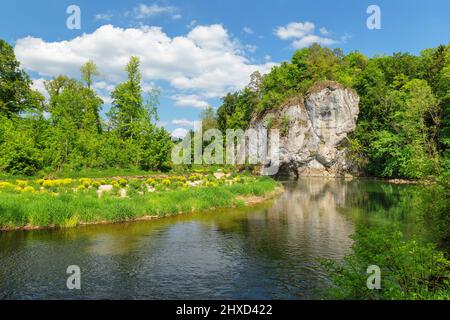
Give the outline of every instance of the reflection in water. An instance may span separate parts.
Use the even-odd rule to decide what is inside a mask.
[[[166,299],[186,298],[191,299],[254,299],[289,298],[296,299],[320,297],[320,289],[330,285],[325,275],[318,266],[317,258],[341,259],[348,251],[351,244],[350,236],[355,230],[347,215],[356,209],[365,213],[381,208],[391,207],[401,198],[392,190],[380,189],[380,182],[325,179],[304,179],[296,183],[286,184],[286,191],[272,202],[257,207],[219,211],[166,218],[160,220],[123,224],[94,226],[65,230],[0,233],[0,298],[21,299],[63,298],[68,299],[83,298]],[[66,268],[70,265],[79,265],[82,271],[82,291],[70,291],[66,289]]]

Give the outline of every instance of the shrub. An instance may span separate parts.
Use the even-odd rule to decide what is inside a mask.
[[[445,257],[443,253],[436,250],[434,245],[421,243],[415,240],[405,240],[400,232],[393,226],[375,230],[359,227],[354,237],[353,251],[345,259],[343,263],[327,260],[322,262],[336,286],[330,292],[332,298],[343,299],[450,299],[450,262]],[[369,265],[376,265],[381,268],[381,290],[369,290],[366,285],[367,277],[366,271]]]

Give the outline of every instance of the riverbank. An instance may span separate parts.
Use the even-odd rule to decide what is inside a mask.
[[[265,201],[281,192],[282,188],[280,184],[272,179],[266,177],[236,176],[209,176],[196,174],[189,177],[177,176],[163,178],[149,178],[142,180],[134,178],[129,180],[124,179],[99,181],[85,178],[75,181],[71,179],[35,181],[18,180],[15,184],[8,182],[0,182],[0,231],[31,230],[47,228],[67,228],[86,225],[124,222],[155,219],[167,216],[195,212],[201,212],[221,208],[230,208],[251,205]]]
[[[391,189],[391,196],[385,197],[383,207],[378,204],[361,210],[357,208],[350,216],[357,226],[355,233],[352,237],[353,241],[352,251],[340,262],[330,260],[322,262],[334,284],[329,293],[329,298],[336,299],[367,299],[446,300],[450,299],[450,210],[448,180],[442,178],[433,183],[426,183],[408,184],[385,187],[380,190],[373,190],[378,194],[387,193]],[[379,267],[382,273],[380,290],[371,290],[367,285],[367,268],[370,264]],[[365,219],[369,216],[373,216],[369,223]],[[388,220],[383,219],[390,216]]]

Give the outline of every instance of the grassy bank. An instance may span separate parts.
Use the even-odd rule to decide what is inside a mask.
[[[29,229],[47,227],[72,227],[85,224],[126,221],[155,218],[176,214],[201,211],[217,208],[224,208],[245,205],[247,199],[256,202],[255,197],[261,200],[275,192],[280,184],[269,178],[239,177],[219,178],[208,176],[202,176],[197,174],[192,177],[168,177],[163,179],[129,180],[122,179],[110,181],[97,181],[90,179],[82,179],[75,181],[70,179],[56,180],[24,181],[20,180],[15,183],[5,182],[0,182],[0,230]],[[100,187],[111,184],[112,190],[99,194]]]

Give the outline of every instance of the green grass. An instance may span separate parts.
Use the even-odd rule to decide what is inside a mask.
[[[149,171],[133,168],[110,168],[106,169],[84,169],[76,171],[67,171],[48,173],[47,174],[41,173],[40,176],[47,176],[55,178],[88,178],[101,178],[119,176],[142,176],[155,174],[158,172]]]
[[[192,212],[202,211],[215,208],[224,208],[244,205],[240,196],[262,196],[274,190],[280,184],[269,178],[258,178],[254,182],[246,184],[238,184],[229,186],[225,185],[214,187],[191,188],[187,190],[173,190],[161,192],[149,193],[142,196],[132,195],[128,198],[121,198],[105,195],[99,199],[94,191],[79,193],[63,193],[59,195],[28,193],[0,193],[0,229],[14,229],[27,227],[72,227],[82,223],[93,223],[102,221],[117,222],[136,219],[145,216],[164,216]]]
[[[216,165],[194,165],[190,167],[186,166],[176,166],[171,170],[167,172],[146,171],[136,168],[116,168],[96,169],[66,170],[59,172],[53,172],[41,171],[32,176],[18,175],[13,175],[2,172],[0,172],[0,180],[5,181],[9,181],[19,179],[24,179],[26,180],[42,178],[52,178],[56,179],[71,178],[77,179],[78,178],[101,178],[118,177],[145,176],[159,174],[189,174],[194,172],[209,173],[213,173],[222,170],[226,172],[232,172],[236,170],[232,166]]]

